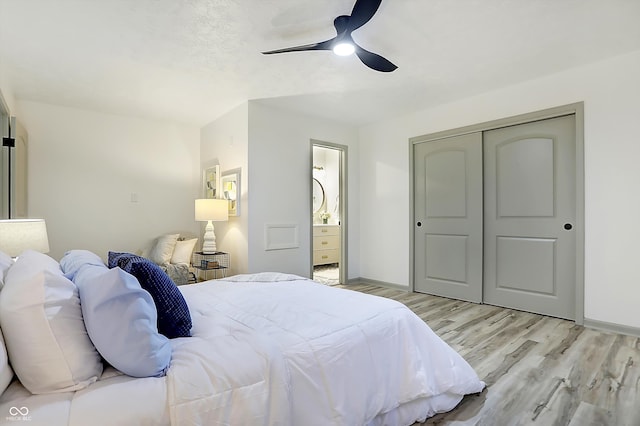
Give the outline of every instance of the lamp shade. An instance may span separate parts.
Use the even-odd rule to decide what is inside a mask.
[[[42,219],[15,219],[13,220],[0,220],[0,251],[1,251],[12,257],[17,257],[25,250],[29,249],[45,253],[49,253],[49,246],[45,221]]]
[[[227,200],[219,199],[195,199],[195,221],[228,221],[228,216],[229,203]]]

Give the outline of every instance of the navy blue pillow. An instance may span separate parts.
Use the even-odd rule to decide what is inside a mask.
[[[143,260],[144,258],[131,253],[125,252],[111,252],[111,250],[108,254],[108,260],[107,265],[109,268],[120,267],[124,270],[123,265],[129,262],[134,259],[138,259]],[[127,262],[122,265],[119,264],[122,262]]]
[[[178,288],[168,275],[157,265],[150,260],[128,253],[119,253],[109,252],[109,267],[119,267],[134,276],[139,282],[142,288],[151,294],[157,310],[157,324],[159,332],[169,338],[184,337],[191,337],[192,322],[187,303]]]

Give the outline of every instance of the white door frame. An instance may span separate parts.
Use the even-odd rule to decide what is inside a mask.
[[[348,284],[347,264],[348,254],[348,213],[348,198],[347,194],[348,184],[348,146],[322,141],[312,139],[310,142],[310,148],[311,156],[309,170],[310,175],[309,180],[310,195],[309,200],[309,212],[313,212],[313,147],[318,147],[337,150],[339,154],[339,190],[340,242],[339,279],[340,284]],[[310,276],[313,277],[313,224],[312,222],[309,230],[311,243],[310,248]]]
[[[409,138],[409,168],[410,204],[409,208],[410,222],[410,256],[409,261],[410,291],[414,292],[415,282],[415,240],[414,236],[415,218],[415,195],[414,180],[415,176],[414,163],[414,145],[422,143],[470,133],[480,132],[568,115],[575,115],[576,155],[576,217],[574,230],[576,234],[575,309],[575,323],[582,326],[584,322],[584,188],[584,103],[581,102],[562,106],[472,125],[450,130]]]

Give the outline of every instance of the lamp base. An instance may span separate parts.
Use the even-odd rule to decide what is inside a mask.
[[[207,223],[203,237],[202,253],[207,254],[213,254],[217,252],[216,241],[213,224],[210,219]]]

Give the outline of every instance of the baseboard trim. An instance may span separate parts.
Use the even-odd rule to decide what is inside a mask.
[[[348,285],[357,284],[362,284],[394,289],[409,292],[408,286],[404,286],[399,284],[376,280],[360,277],[356,278],[350,279],[348,281]]]
[[[628,335],[634,337],[640,337],[640,328],[633,327],[612,323],[607,322],[588,319],[584,318],[584,325],[585,327],[607,332],[611,332],[619,334]]]

